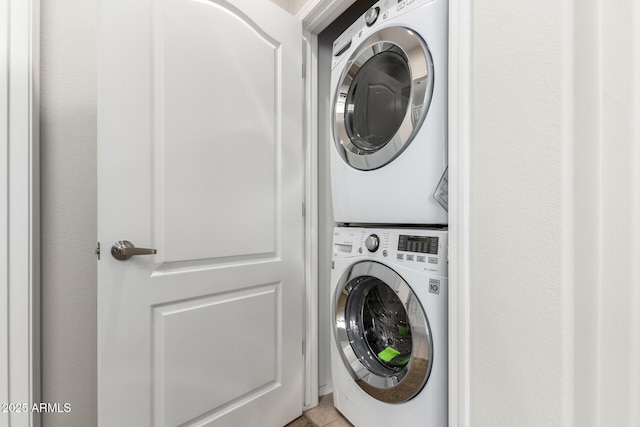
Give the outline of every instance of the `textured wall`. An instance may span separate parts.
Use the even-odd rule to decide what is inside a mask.
[[[41,118],[42,282],[42,397],[45,402],[70,403],[72,411],[68,414],[44,414],[43,427],[83,427],[97,425],[96,378],[96,259],[93,253],[96,242],[96,76],[97,0],[41,0]]]
[[[471,426],[640,426],[640,267],[640,225],[640,123],[640,5],[634,2],[547,0],[534,3],[477,0],[473,3],[471,126],[471,367]]]
[[[567,336],[566,312],[571,310],[571,301],[564,297],[562,288],[571,285],[563,275],[564,243],[571,228],[563,222],[565,203],[570,201],[570,195],[565,192],[565,182],[571,179],[571,169],[564,168],[565,157],[566,131],[571,125],[565,113],[572,105],[563,90],[564,67],[569,66],[565,52],[565,21],[562,1],[516,2],[505,0],[473,1],[471,101],[471,204],[470,208],[471,306],[471,425],[476,426],[557,426],[563,416],[563,382],[566,374],[563,341]]]

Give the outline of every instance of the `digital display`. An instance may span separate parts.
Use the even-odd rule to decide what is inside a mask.
[[[438,237],[415,236],[399,235],[398,251],[402,251],[419,253],[438,254]]]

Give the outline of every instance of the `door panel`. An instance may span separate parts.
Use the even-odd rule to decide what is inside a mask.
[[[303,226],[300,208],[303,199],[302,135],[301,24],[270,2],[171,0],[143,3],[126,0],[103,0],[100,5],[99,145],[99,239],[105,249],[99,264],[99,419],[102,426],[250,425],[281,426],[300,414],[302,407]],[[156,248],[158,253],[117,261],[107,251],[113,242],[126,239],[138,246]]]
[[[157,31],[162,35],[153,41],[162,45],[155,49],[155,74],[160,79],[156,87],[159,135],[157,152],[161,156],[157,198],[163,206],[164,219],[162,228],[167,262],[274,253],[278,211],[277,200],[280,195],[276,184],[281,138],[279,123],[282,113],[279,98],[282,77],[280,43],[268,35],[248,17],[235,9],[231,12],[218,4],[211,2],[168,0],[164,5]],[[208,237],[212,234],[217,237],[213,241]]]
[[[179,425],[204,414],[214,418],[227,402],[240,402],[255,397],[256,392],[276,387],[279,380],[277,369],[279,332],[278,328],[280,283],[277,283],[181,302],[157,306],[153,308],[154,386],[156,416],[162,425]],[[215,378],[220,377],[221,371],[232,371],[236,373],[234,381],[227,383],[223,389]]]
[[[368,171],[383,167],[402,153],[412,141],[427,114],[433,93],[434,81],[433,61],[427,45],[417,34],[403,27],[386,27],[376,31],[361,42],[345,64],[338,82],[333,107],[334,138],[338,154],[348,164],[356,169]],[[382,120],[387,122],[382,125],[378,124]],[[368,119],[374,119],[372,125]]]

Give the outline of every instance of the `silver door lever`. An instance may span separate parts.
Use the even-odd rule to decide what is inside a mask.
[[[127,260],[133,256],[140,255],[150,255],[158,253],[156,249],[144,248],[137,248],[129,241],[125,240],[121,240],[114,243],[111,249],[111,253],[114,258],[121,261]]]

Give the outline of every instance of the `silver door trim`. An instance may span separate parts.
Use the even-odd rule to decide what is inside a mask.
[[[333,130],[336,147],[341,158],[352,167],[361,170],[372,170],[382,167],[397,157],[410,143],[424,121],[432,99],[434,83],[434,70],[432,57],[427,45],[417,33],[404,27],[388,27],[376,31],[364,40],[347,62],[337,86],[333,108]],[[401,55],[409,66],[411,81],[411,91],[409,104],[400,127],[392,138],[382,147],[376,150],[364,150],[353,143],[346,130],[345,117],[349,109],[346,102],[351,84],[359,71],[366,62],[381,52],[395,52]]]
[[[428,320],[419,300],[411,288],[401,276],[389,267],[381,263],[370,261],[362,261],[355,264],[346,271],[337,284],[333,300],[334,324],[333,331],[338,351],[349,374],[366,393],[380,401],[388,403],[399,403],[409,400],[419,393],[427,382],[433,363],[433,343]],[[401,370],[393,374],[383,375],[373,372],[368,366],[376,362],[376,356],[371,353],[358,355],[354,350],[347,329],[357,327],[357,325],[349,325],[346,316],[347,301],[358,286],[365,286],[366,278],[377,279],[391,288],[402,303],[408,316],[412,339],[412,353],[408,364]],[[414,357],[415,349],[426,346],[429,355],[427,363],[417,363]],[[413,298],[418,309],[409,310],[409,301]]]

